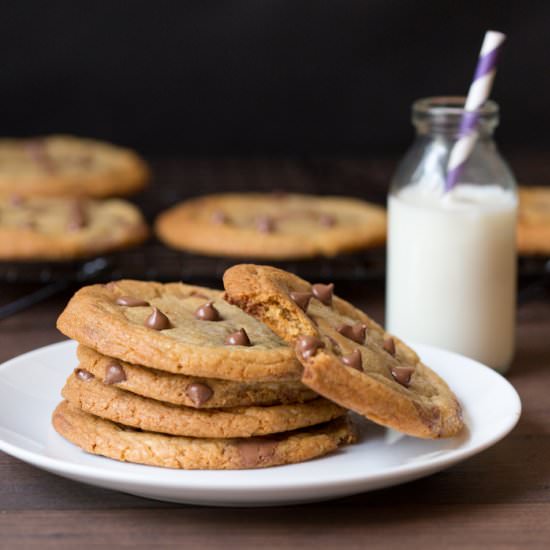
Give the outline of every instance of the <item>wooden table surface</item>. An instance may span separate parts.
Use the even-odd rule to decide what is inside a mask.
[[[518,351],[508,378],[521,395],[524,411],[517,428],[505,439],[490,449],[441,473],[400,486],[328,502],[299,506],[255,509],[198,507],[152,501],[80,484],[43,472],[0,452],[0,549],[25,548],[58,549],[108,545],[112,547],[165,548],[176,544],[186,548],[455,548],[548,548],[550,542],[550,298],[542,293],[521,306],[518,312]],[[55,320],[69,297],[68,293],[53,298],[31,309],[0,322],[0,363],[23,352],[63,339],[55,329]],[[381,283],[348,286],[343,294],[379,320],[383,320],[383,287]],[[550,181],[549,170],[543,155],[522,155],[515,157],[515,172],[535,183]],[[389,175],[393,163],[353,161],[353,166],[367,166],[366,171],[378,170],[380,181]],[[27,292],[31,287],[2,285],[0,303],[5,303]],[[335,161],[324,166],[332,166],[335,179],[344,164]]]

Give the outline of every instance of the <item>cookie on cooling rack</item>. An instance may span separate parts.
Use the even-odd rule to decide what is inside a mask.
[[[246,257],[278,260],[308,258],[319,256],[334,256],[341,253],[378,246],[386,241],[386,216],[384,208],[364,201],[347,197],[265,193],[236,193],[204,196],[186,201],[162,213],[156,221],[156,231],[160,239],[172,247],[201,254],[234,257]]]
[[[77,196],[100,197],[129,195],[138,191],[146,184],[149,178],[149,170],[145,162],[133,151],[107,143],[95,140],[62,135],[55,135],[28,139],[0,139],[0,196],[9,196],[15,193],[23,197],[46,196]]]
[[[517,233],[518,253],[526,255],[550,255],[550,187],[521,186],[519,189],[519,205],[518,212]]]
[[[108,199],[102,200],[60,197],[23,197],[19,195],[14,195],[9,198],[0,198],[0,260],[19,261],[52,260],[70,260],[76,258],[91,257],[111,251],[126,248],[144,241],[148,235],[148,228],[139,210],[129,202],[119,199]]]

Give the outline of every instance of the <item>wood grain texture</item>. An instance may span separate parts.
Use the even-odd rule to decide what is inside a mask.
[[[226,548],[427,548],[546,548],[550,537],[550,299],[542,295],[520,306],[518,317],[518,350],[509,378],[521,395],[524,411],[518,427],[504,440],[485,452],[436,475],[397,487],[319,504],[263,509],[217,509],[156,502],[83,485],[48,474],[0,453],[0,549],[24,548],[57,549],[97,546],[144,548],[178,546],[203,549]],[[47,301],[26,312],[0,322],[0,361],[63,338],[54,328],[56,318],[71,294],[66,294]],[[328,178],[332,185],[341,174],[344,182],[350,174],[373,174],[373,193],[382,192],[392,164],[372,161],[320,162],[275,164],[303,183],[303,190],[315,190],[316,177]],[[376,320],[383,321],[383,284],[347,285],[341,294],[369,312]],[[520,157],[532,181],[550,175],[540,156]],[[0,293],[0,302],[4,303],[26,292],[28,288],[2,286]],[[226,172],[219,168],[225,189],[239,171],[230,161],[224,161]],[[171,178],[181,173],[181,166],[176,161],[159,165]],[[257,162],[269,181],[273,181],[269,167]]]

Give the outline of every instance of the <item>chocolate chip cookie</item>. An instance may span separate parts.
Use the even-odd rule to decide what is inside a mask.
[[[54,411],[52,421],[58,433],[87,452],[109,457],[117,460],[170,468],[189,469],[249,469],[301,462],[330,453],[342,444],[354,442],[356,436],[345,418],[340,418],[323,425],[287,433],[244,439],[209,439],[172,436],[130,429],[86,413],[63,401]]]
[[[149,171],[145,162],[130,150],[99,141],[60,135],[27,139],[0,139],[0,196],[10,196],[16,193],[24,197],[47,196],[76,196],[101,197],[129,195],[141,189],[149,179]]]
[[[129,247],[145,240],[148,234],[148,229],[139,210],[127,201],[116,199],[99,200],[78,198],[48,197],[23,197],[19,195],[14,195],[9,198],[0,198],[0,260],[67,260],[75,258],[88,257],[118,249]]]
[[[299,379],[302,368],[292,349],[266,326],[225,301],[219,291],[177,283],[164,284],[129,280],[123,280],[102,285],[85,286],[75,294],[56,323],[62,333],[101,353],[127,362],[178,374],[238,381]]]
[[[307,258],[317,256],[334,256],[341,253],[381,245],[386,241],[386,216],[384,208],[356,199],[332,196],[323,197],[311,195],[287,194],[237,193],[204,196],[183,202],[160,215],[156,223],[156,231],[161,240],[170,246],[180,249],[210,255],[275,259]]]
[[[91,349],[81,345],[78,349],[77,353],[81,369],[89,372],[106,385],[114,385],[119,388],[139,395],[177,405],[198,408],[215,408],[244,407],[254,405],[268,405],[306,402],[318,397],[316,393],[298,381],[289,380],[284,382],[239,382],[210,378],[201,378],[175,374],[131,364],[102,355]]]
[[[319,424],[344,415],[346,411],[330,401],[320,398],[305,403],[267,406],[263,407],[255,406],[224,409],[199,409],[174,405],[139,396],[110,385],[104,384],[87,371],[78,368],[68,379],[62,391],[63,397],[70,403],[85,412],[128,426],[148,431],[193,437],[220,438],[247,437],[283,432]]]
[[[367,315],[350,304],[334,295],[334,285],[311,284],[292,274],[268,266],[238,265],[225,272],[224,281],[228,300],[259,319],[295,348],[297,356],[304,367],[302,382],[325,397],[378,423],[417,437],[429,438],[448,437],[458,434],[463,428],[461,408],[455,396],[443,380],[420,361],[416,353],[397,338],[387,333]]]
[[[520,254],[531,255],[546,255],[550,254],[550,187],[531,187],[523,186],[519,188],[519,201],[517,231],[517,238],[518,250]]]

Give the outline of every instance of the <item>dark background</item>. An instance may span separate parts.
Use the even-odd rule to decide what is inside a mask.
[[[64,132],[97,137],[133,146],[147,154],[243,154],[266,155],[334,154],[357,155],[402,150],[412,137],[408,108],[416,97],[439,94],[465,94],[468,88],[484,31],[490,27],[508,33],[509,40],[500,65],[493,96],[502,105],[502,122],[497,138],[505,147],[544,148],[550,144],[550,65],[549,60],[550,2],[399,0],[347,0],[319,1],[279,0],[86,2],[65,0],[46,2],[3,2],[0,20],[0,78],[1,134],[18,135]]]

